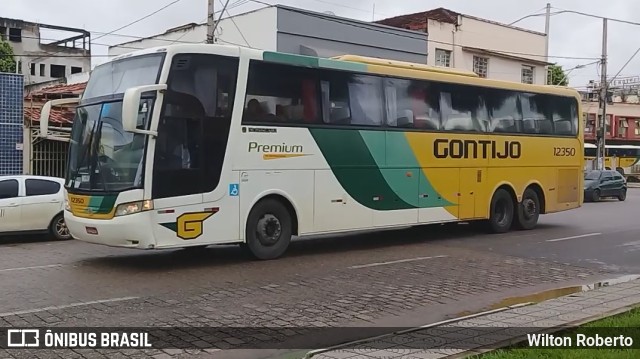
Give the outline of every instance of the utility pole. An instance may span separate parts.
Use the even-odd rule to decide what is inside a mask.
[[[545,60],[548,64],[549,60],[549,46],[550,24],[550,20],[551,4],[547,2],[546,9],[546,13],[545,32],[546,36],[545,37],[545,56],[546,60]],[[546,74],[546,81],[547,85],[553,84],[551,82],[550,84],[551,77],[549,73],[549,66],[547,65],[545,66]]]
[[[207,43],[209,44],[213,44],[214,42],[214,9],[215,0],[208,0],[208,4],[207,29]]]
[[[602,57],[601,62],[601,78],[599,102],[599,118],[597,142],[597,168],[601,170],[605,169],[606,147],[605,148],[606,130],[606,110],[608,89],[607,76],[607,20],[605,17],[603,20]]]

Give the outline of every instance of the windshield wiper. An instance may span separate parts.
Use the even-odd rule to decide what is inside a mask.
[[[84,167],[84,162],[87,156],[89,155],[91,147],[92,147],[94,138],[93,139],[95,126],[97,125],[97,120],[93,125],[93,126],[88,136],[88,143],[79,160],[76,164],[77,170],[73,175],[74,179],[74,183],[76,181],[79,174],[80,169]],[[85,165],[89,169],[90,183],[91,181],[91,168],[90,164]],[[83,131],[86,127],[86,120],[84,126]]]
[[[91,162],[94,163],[94,167],[91,173],[91,177],[94,174],[96,167],[100,175],[100,178],[102,182],[103,191],[107,191],[106,180],[105,176],[102,170],[102,167],[100,163],[99,152],[99,146],[101,138],[101,132],[103,123],[101,118],[97,124],[97,128],[95,134],[96,138],[95,139],[95,152],[94,158],[92,158]]]

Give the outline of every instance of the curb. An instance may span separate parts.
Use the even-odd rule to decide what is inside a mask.
[[[450,319],[404,330],[389,333],[340,344],[326,348],[314,350],[307,352],[303,359],[310,359],[315,355],[353,345],[363,343],[370,342],[375,340],[408,333],[441,325],[444,325],[463,320],[470,319],[486,315],[523,307],[535,304],[534,302],[523,303],[504,307],[460,317]]]
[[[424,329],[452,323],[518,308],[543,303],[544,301],[539,302],[530,302],[513,305],[463,316],[421,326],[362,339],[335,345],[327,348],[318,349],[307,352],[303,359],[309,359],[316,355],[354,345],[374,341],[380,339],[408,333]],[[604,313],[590,316],[584,319],[564,323],[560,325],[537,331],[531,334],[549,334],[565,330],[569,327],[578,327],[582,325],[608,317],[627,312],[636,308],[640,308],[640,298],[638,302],[619,308],[610,310]],[[524,338],[515,337],[491,345],[492,349],[485,349],[479,348],[467,350],[462,352],[443,357],[452,359],[467,358],[503,349],[524,342]],[[598,289],[625,283],[640,279],[640,275],[626,275],[616,278],[608,280],[604,280],[593,284],[582,285],[582,292],[586,292],[597,291]],[[569,294],[561,297],[567,297],[573,294]]]
[[[594,315],[588,318],[567,323],[560,327],[552,327],[545,330],[538,331],[531,334],[549,334],[568,329],[565,326],[573,326],[578,327],[602,319],[631,311],[632,310],[640,307],[640,299],[638,303],[611,310],[602,314]],[[504,348],[519,344],[525,341],[524,339],[514,339],[496,343],[497,348],[489,349],[475,349],[445,357],[448,359],[458,359],[481,355],[504,349]]]

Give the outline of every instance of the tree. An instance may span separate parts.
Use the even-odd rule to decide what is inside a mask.
[[[568,78],[565,73],[561,65],[549,65],[550,80],[549,84],[552,85],[567,86],[568,84]]]
[[[16,73],[16,62],[14,56],[13,50],[9,43],[0,39],[0,72]]]

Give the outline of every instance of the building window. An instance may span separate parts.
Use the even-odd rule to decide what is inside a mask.
[[[621,137],[625,138],[627,137],[628,129],[628,123],[626,118],[620,118],[619,122],[618,131],[618,136]]]
[[[451,55],[451,51],[440,49],[436,49],[435,54],[435,65],[437,66],[448,67],[452,66],[450,65]]]
[[[56,65],[52,64],[51,66],[50,64],[50,77],[57,78],[61,78],[65,77],[66,69],[67,68],[63,65]]]
[[[7,28],[8,27],[0,26],[0,41],[2,41],[6,40],[6,36]]]
[[[22,74],[23,73],[22,68],[22,61],[18,61],[17,64],[17,72],[18,74]]]
[[[18,28],[10,28],[9,31],[9,40],[13,42],[21,42],[22,40],[22,30]]]
[[[478,75],[483,78],[486,78],[488,73],[488,58],[487,58],[475,56],[473,58],[473,71]]]
[[[45,73],[45,64],[41,64],[39,65],[40,67],[40,73],[39,75],[43,77],[46,76]]]
[[[76,67],[72,66],[71,69],[71,74],[75,74],[80,73],[82,72],[82,68],[80,67]]]
[[[30,75],[35,76],[36,74],[36,65],[35,63],[31,63],[30,66]]]
[[[636,120],[635,123],[635,133],[636,137],[640,136],[640,121],[638,120]]]
[[[521,71],[521,82],[527,84],[533,84],[534,82],[534,68],[533,66],[523,65]]]

